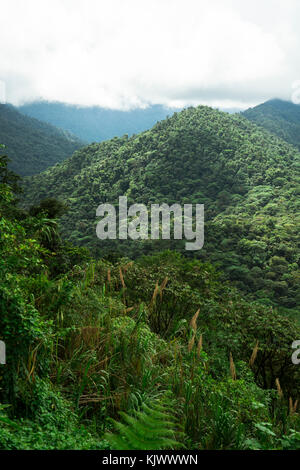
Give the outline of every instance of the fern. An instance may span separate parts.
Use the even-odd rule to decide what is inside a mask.
[[[136,411],[133,417],[123,412],[119,412],[125,423],[112,421],[119,432],[118,434],[108,433],[105,435],[113,450],[152,450],[173,449],[184,446],[176,440],[176,436],[183,434],[175,430],[177,425],[175,420],[171,416],[171,412],[162,400],[155,400],[149,405],[143,403],[140,411]]]

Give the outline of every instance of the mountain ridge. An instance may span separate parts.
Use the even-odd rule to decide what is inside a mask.
[[[0,104],[0,142],[5,145],[4,153],[7,153],[10,159],[9,167],[18,174],[22,176],[26,176],[38,173],[72,155],[74,151],[83,146],[83,143],[76,136],[72,135],[66,131],[32,118],[23,115],[17,109],[11,105]]]
[[[82,140],[88,143],[97,142],[126,134],[131,135],[139,133],[152,127],[158,121],[164,119],[175,111],[175,109],[165,107],[161,105],[156,105],[150,106],[144,109],[135,109],[126,111],[103,108],[99,106],[83,106],[47,101],[37,101],[25,104],[18,107],[19,111],[28,116],[34,117],[40,120],[68,130]]]
[[[70,205],[70,211],[62,218],[61,229],[63,236],[80,245],[86,245],[96,250],[101,256],[107,253],[108,248],[120,250],[133,257],[153,249],[179,248],[174,241],[160,241],[152,245],[148,242],[111,244],[98,241],[95,231],[97,205],[104,202],[117,204],[119,195],[127,195],[129,203],[140,202],[148,205],[152,203],[201,203],[205,204],[206,232],[204,249],[199,252],[198,256],[220,265],[229,279],[234,280],[240,289],[254,293],[262,300],[293,309],[300,299],[300,291],[296,280],[299,275],[299,185],[300,154],[294,147],[254,124],[242,116],[229,114],[201,106],[196,108],[188,108],[157,124],[150,130],[130,138],[126,136],[97,144],[92,144],[76,152],[71,158],[39,175],[26,180],[24,203],[28,206],[46,197],[57,197]]]
[[[272,99],[253,108],[250,108],[242,113],[244,117],[261,126],[267,130],[300,149],[300,105],[292,102],[279,99]]]

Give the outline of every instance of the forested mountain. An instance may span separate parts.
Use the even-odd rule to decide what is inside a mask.
[[[95,229],[96,221],[95,212],[98,205],[103,202],[118,203],[119,195],[127,195],[128,202],[155,203],[205,203],[205,247],[192,255],[217,264],[240,289],[259,298],[261,302],[293,309],[299,304],[300,297],[299,282],[299,215],[300,211],[299,188],[299,169],[300,155],[294,147],[252,123],[240,115],[230,115],[203,106],[184,110],[157,124],[151,129],[131,138],[124,137],[88,146],[76,152],[72,158],[26,181],[25,190],[25,202],[27,206],[49,196],[58,197],[69,205],[69,212],[61,218],[61,231],[63,236],[83,246],[88,246],[101,256],[112,250],[134,257],[142,253],[169,248],[181,248],[180,242],[169,241],[149,242],[119,242],[100,241],[96,238]]]
[[[18,174],[23,175],[32,175],[38,173],[55,164],[64,160],[71,155],[74,151],[83,146],[83,143],[76,137],[67,132],[45,123],[23,115],[17,109],[10,105],[0,104],[0,141],[6,148],[1,150],[1,152],[9,155],[11,161],[8,166]]]
[[[300,149],[300,105],[290,102],[277,99],[273,99],[257,106],[249,109],[242,114],[248,119],[263,127],[274,134]]]
[[[98,142],[127,134],[129,135],[136,134],[152,127],[156,122],[161,120],[172,114],[174,110],[170,108],[166,108],[160,105],[154,105],[144,109],[137,109],[126,111],[107,109],[95,106],[91,107],[83,107],[56,102],[50,102],[42,101],[26,104],[19,107],[19,111],[26,115],[36,118],[71,132],[86,142]]]
[[[0,387],[0,449],[57,450],[75,449],[116,450],[206,449],[223,450],[299,449],[300,431],[298,404],[300,369],[291,359],[293,341],[300,336],[299,325],[276,310],[247,300],[229,283],[224,283],[212,265],[168,251],[131,261],[127,258],[111,261],[91,258],[87,250],[63,241],[57,232],[57,219],[66,209],[58,200],[48,199],[26,211],[18,209],[16,195],[18,188],[15,176],[6,170],[6,158],[0,157],[0,341],[6,342],[7,364],[1,364]],[[206,109],[188,111],[161,125],[161,152],[175,142],[182,152],[187,145],[182,135],[170,134],[172,128],[187,121],[192,146],[200,152],[197,136],[205,137],[205,152],[201,153],[203,172],[207,169],[207,161],[228,137],[239,146],[249,125],[243,121],[225,121],[223,116]],[[149,159],[153,162],[153,186],[157,192],[156,160],[153,153],[142,153],[145,143],[158,136],[157,130],[140,136],[140,141],[123,142],[123,151],[117,141],[86,149],[86,162],[74,159],[67,184],[74,184],[87,163],[95,159],[99,176],[105,153],[110,163],[109,152],[118,156],[116,171],[120,170],[121,159],[128,172],[130,148],[135,148],[135,169],[139,174],[138,162]],[[208,130],[214,120],[227,124],[213,146]],[[161,168],[167,175],[167,166],[179,171],[175,156],[168,152],[162,159]],[[275,142],[281,152],[276,158],[293,159],[293,153],[281,143]],[[169,193],[175,183],[164,178],[161,191]],[[202,116],[206,129],[193,128]],[[207,170],[203,177],[209,182],[212,175]],[[278,229],[273,228],[273,241],[275,245]],[[253,132],[253,138],[260,139],[263,134]],[[239,157],[245,158],[245,152],[240,148]],[[252,165],[253,178],[259,176]],[[184,172],[197,170],[197,165]],[[153,190],[147,185],[150,196]]]

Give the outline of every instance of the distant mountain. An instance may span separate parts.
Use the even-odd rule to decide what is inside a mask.
[[[55,164],[64,160],[72,155],[74,151],[83,146],[83,143],[76,137],[67,132],[45,123],[21,114],[17,109],[10,105],[0,104],[0,143],[7,147],[0,152],[7,154],[11,161],[8,166],[21,176],[36,174]]]
[[[167,116],[173,114],[174,109],[164,107],[160,105],[151,106],[145,109],[137,109],[128,111],[124,111],[107,109],[95,106],[91,107],[82,107],[56,102],[38,101],[18,107],[19,111],[26,115],[46,122],[71,132],[86,142],[98,142],[127,134],[130,136],[150,128],[158,121],[165,119]]]
[[[294,103],[277,99],[273,99],[243,112],[244,117],[261,126],[300,149],[300,105],[294,104]]]
[[[69,205],[69,212],[62,217],[61,230],[63,236],[81,245],[89,246],[101,256],[113,251],[118,251],[129,257],[165,248],[185,250],[181,242],[172,240],[146,241],[101,241],[95,236],[96,209],[100,203],[107,202],[117,205],[119,196],[126,195],[129,203],[138,202],[146,204],[159,203],[205,203],[205,241],[203,250],[191,254],[214,263],[218,263],[228,279],[235,281],[238,287],[247,292],[253,293],[263,301],[267,299],[277,305],[293,308],[300,302],[299,278],[300,206],[299,194],[300,154],[297,149],[238,114],[232,115],[202,106],[186,109],[155,125],[152,129],[130,138],[125,136],[96,144],[92,144],[74,153],[71,158],[39,175],[26,179],[24,204],[28,206],[48,197],[56,197]]]

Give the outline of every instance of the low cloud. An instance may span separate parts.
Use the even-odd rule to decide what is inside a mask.
[[[96,105],[117,109],[144,107],[150,104],[163,104],[167,106],[182,106],[200,103],[223,107],[247,107],[273,97],[291,99],[292,85],[300,76],[299,50],[300,42],[299,24],[300,16],[300,4],[295,0],[271,0],[247,2],[232,0],[179,0],[129,0],[125,2],[121,0],[80,0],[11,0],[1,6],[0,51],[1,56],[0,77],[6,84],[7,101],[18,104],[40,98],[82,105]]]

